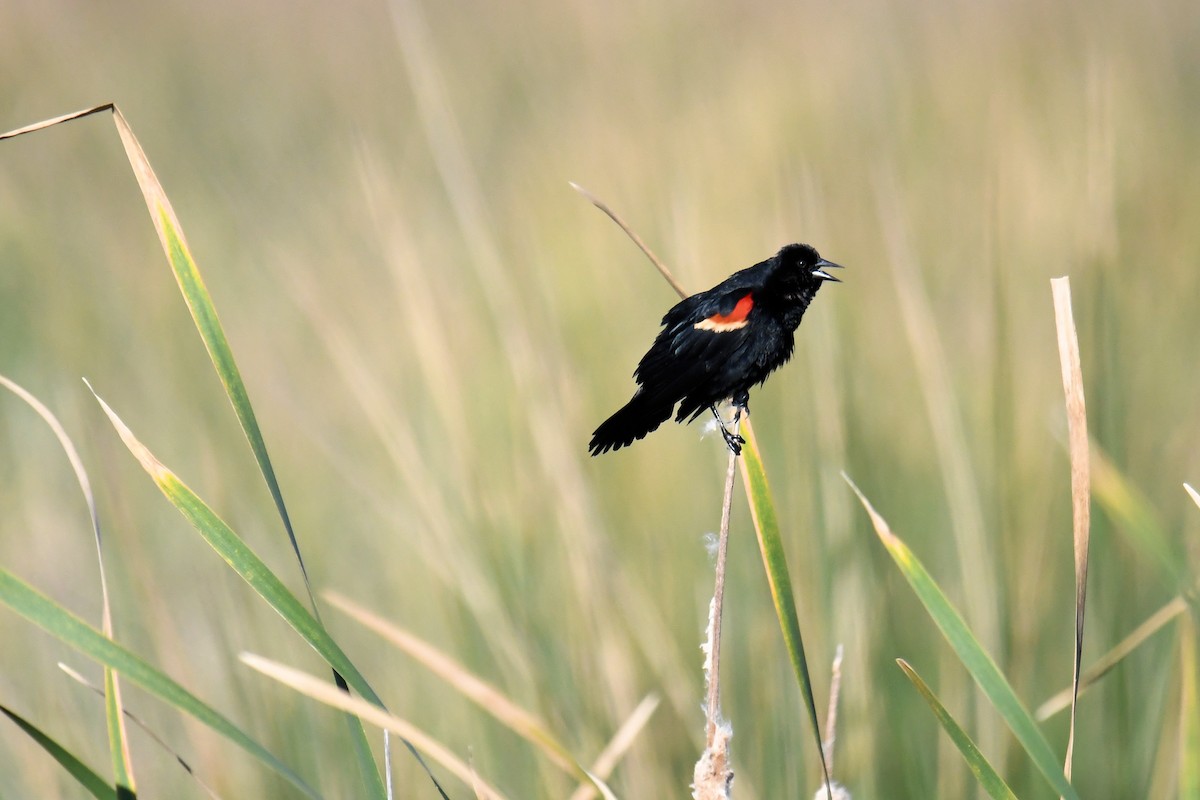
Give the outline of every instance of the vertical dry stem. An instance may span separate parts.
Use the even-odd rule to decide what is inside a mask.
[[[704,669],[707,681],[706,726],[706,747],[694,770],[692,790],[694,800],[714,800],[730,797],[730,789],[734,775],[730,765],[728,743],[732,733],[730,726],[720,716],[720,657],[721,625],[732,495],[738,457],[731,451],[729,455],[715,570],[714,594],[710,606],[707,640],[702,648],[705,654]]]

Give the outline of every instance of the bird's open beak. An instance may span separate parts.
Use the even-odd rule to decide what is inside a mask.
[[[838,282],[842,281],[824,270],[829,268],[834,268],[843,269],[842,265],[837,264],[824,259],[820,259],[811,273],[812,277],[817,277],[823,280]]]

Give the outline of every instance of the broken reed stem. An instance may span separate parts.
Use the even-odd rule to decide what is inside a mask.
[[[730,450],[729,456],[715,568],[714,592],[710,607],[707,639],[702,648],[705,654],[704,670],[707,684],[706,721],[706,747],[694,769],[692,789],[694,800],[719,800],[730,797],[730,787],[734,776],[730,764],[728,742],[731,734],[720,713],[720,656],[721,628],[730,518],[733,488],[736,473],[737,455]]]

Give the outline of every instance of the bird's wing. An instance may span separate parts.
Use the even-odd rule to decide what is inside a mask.
[[[663,329],[639,364],[634,376],[644,393],[664,401],[670,399],[677,401],[705,383],[724,364],[736,357],[747,341],[746,330],[757,309],[755,292],[761,289],[771,270],[771,262],[763,262],[735,273],[713,288],[686,298],[668,311],[662,320]]]
[[[664,328],[639,364],[634,376],[645,392],[665,398],[669,396],[677,400],[702,384],[731,359],[737,357],[747,341],[747,328],[755,309],[753,289],[740,288],[713,295],[714,289],[685,301],[668,313]]]

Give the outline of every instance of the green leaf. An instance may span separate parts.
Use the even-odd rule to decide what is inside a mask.
[[[1005,721],[1035,765],[1064,800],[1078,800],[1077,794],[1066,778],[1048,742],[995,663],[974,637],[961,616],[909,548],[897,537],[849,477],[843,473],[844,478],[854,491],[870,517],[876,533],[947,641],[973,678]]]
[[[71,647],[122,674],[125,678],[142,687],[174,707],[200,721],[238,745],[290,782],[308,797],[319,799],[320,795],[290,768],[217,711],[193,695],[172,679],[4,569],[0,567],[0,602]]]
[[[291,543],[307,585],[307,573],[265,442],[243,381],[209,293],[183,239],[166,210],[160,207],[158,211],[166,245],[168,259],[190,312],[254,455]]]
[[[319,613],[303,559],[266,446],[246,389],[212,300],[192,256],[175,213],[142,148],[120,111],[113,106],[114,121],[178,285],[219,378],[250,446],[288,537],[302,575],[313,616],[319,621]],[[354,751],[369,796],[382,800],[387,796],[379,770],[371,754],[365,730],[359,719],[348,716],[347,721]],[[345,676],[334,674],[335,681],[342,683]],[[415,750],[406,742],[411,752],[421,761]]]
[[[949,713],[934,693],[910,665],[902,659],[897,659],[897,663],[925,700],[948,735],[963,756],[972,772],[990,796],[999,800],[1016,800],[1016,796],[987,760],[963,729]]]
[[[114,773],[118,800],[129,800],[136,797],[136,786],[132,772],[124,720],[124,713],[121,700],[120,687],[116,672],[108,667],[104,667],[104,692],[106,719],[106,727],[110,750],[110,759]],[[111,631],[104,631],[111,638]]]
[[[742,476],[769,586],[786,647],[793,665],[802,694],[805,698],[826,786],[831,782],[823,746],[813,691],[804,649],[798,617],[776,512],[766,474],[749,421],[745,419],[742,430],[745,440],[740,460]]]
[[[96,395],[98,401],[128,448],[165,496],[196,529],[214,550],[295,630],[358,692],[371,703],[382,706],[382,701],[326,630],[242,539],[184,483],[143,445],[103,399]]]
[[[92,795],[100,800],[112,800],[117,795],[113,788],[97,773],[79,759],[34,725],[7,707],[0,705],[0,712],[7,716],[48,753]]]

